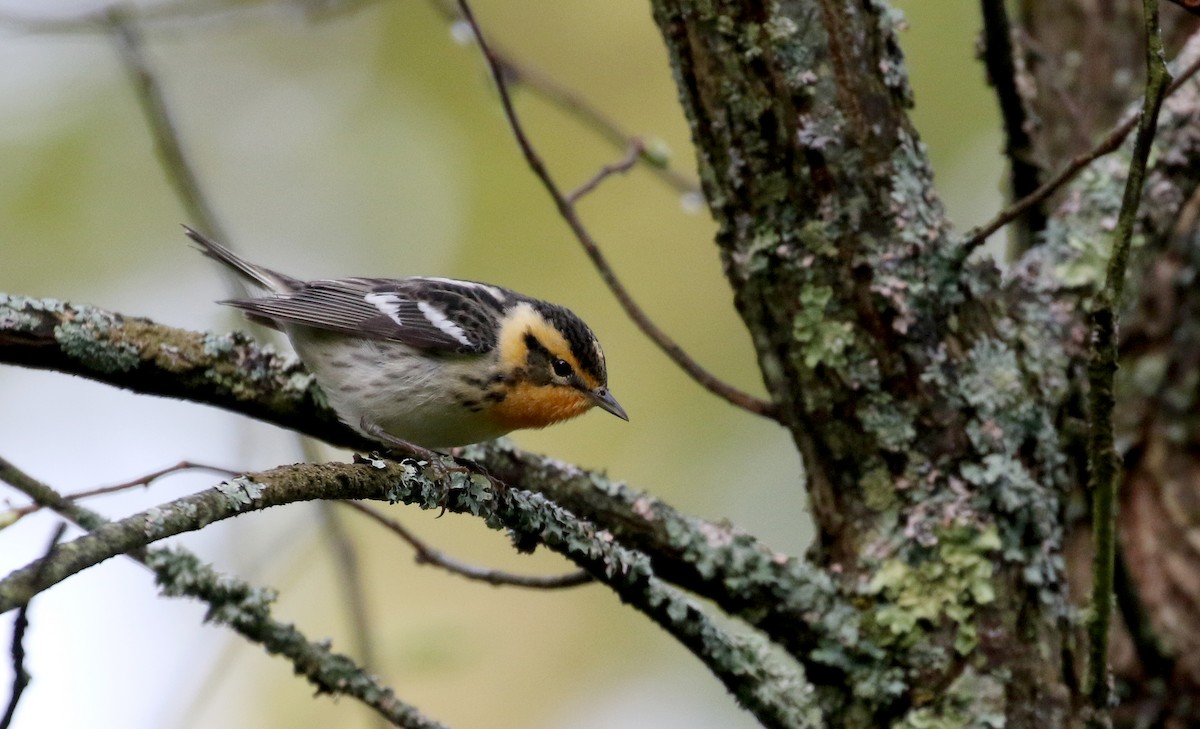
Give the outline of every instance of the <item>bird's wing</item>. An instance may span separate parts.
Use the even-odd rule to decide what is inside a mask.
[[[294,291],[261,298],[235,300],[223,302],[258,317],[370,338],[397,341],[423,350],[465,354],[481,354],[495,348],[497,341],[497,324],[506,308],[520,298],[509,290],[486,284],[451,279],[429,278],[390,279],[348,278],[307,282]]]

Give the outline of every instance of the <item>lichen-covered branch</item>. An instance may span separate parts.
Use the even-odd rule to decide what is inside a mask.
[[[209,604],[206,620],[230,627],[244,637],[263,646],[269,653],[283,656],[292,662],[297,673],[304,676],[322,693],[350,696],[363,703],[395,726],[405,729],[445,729],[444,725],[426,718],[414,707],[398,699],[392,691],[347,657],[333,652],[326,643],[310,641],[294,626],[276,621],[270,616],[270,607],[276,597],[273,591],[253,587],[243,581],[218,573],[185,549],[130,550],[126,555],[145,564],[154,572],[161,590],[168,596],[194,598]],[[0,482],[9,484],[43,506],[51,509],[87,530],[103,529],[109,524],[105,518],[73,503],[52,489],[0,457]],[[53,563],[51,559],[38,561],[49,570]],[[42,582],[42,576],[33,574],[34,584]]]
[[[805,665],[807,674],[845,681],[848,674],[876,671],[882,650],[863,631],[860,612],[839,594],[836,583],[827,573],[805,561],[769,549],[752,536],[732,526],[685,516],[657,498],[589,471],[515,449],[501,442],[467,448],[463,454],[485,464],[491,474],[508,483],[537,484],[537,489],[576,514],[603,525],[628,546],[650,555],[656,575],[712,600],[725,611],[764,631]],[[858,679],[880,681],[880,675],[862,675]]]
[[[294,356],[279,354],[269,347],[250,346],[252,340],[243,333],[220,335],[164,327],[142,318],[125,317],[92,307],[0,294],[0,362],[77,375],[141,393],[180,399],[238,410],[248,416],[285,426],[289,420],[307,422],[306,433],[336,444],[367,448],[376,446],[344,426],[324,404],[323,396]]]
[[[574,561],[690,649],[766,727],[820,726],[820,714],[811,704],[809,688],[795,668],[771,655],[768,644],[760,638],[733,634],[715,624],[697,604],[657,578],[645,556],[621,546],[592,524],[581,520],[537,494],[500,486],[482,475],[451,472],[443,480],[430,479],[421,463],[368,460],[361,463],[289,466],[243,476],[198,493],[97,528],[70,543],[58,546],[45,558],[0,579],[0,613],[21,606],[34,595],[70,575],[113,556],[138,551],[159,540],[241,514],[298,501],[321,499],[371,499],[416,504],[429,509],[443,508],[477,516],[494,528],[507,528],[525,540],[537,540]],[[185,577],[197,568],[193,562],[165,556],[148,559],[148,563]]]
[[[609,530],[625,544],[646,554],[659,576],[716,602],[722,609],[766,631],[815,674],[831,670],[842,679],[847,670],[870,668],[879,649],[862,632],[857,611],[844,599],[828,575],[799,559],[778,553],[735,528],[685,516],[659,500],[603,476],[496,442],[464,451],[502,481],[543,493],[558,505]],[[221,336],[186,331],[85,306],[0,295],[0,361],[77,375],[139,392],[214,405],[308,434],[335,445],[371,450],[377,446],[336,420],[296,360],[282,357],[239,334]]]

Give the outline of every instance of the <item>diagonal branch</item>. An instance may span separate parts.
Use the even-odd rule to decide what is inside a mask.
[[[188,219],[203,232],[219,240],[228,240],[184,150],[162,88],[145,54],[143,38],[126,10],[115,8],[106,13],[105,18],[123,65],[128,74],[155,145],[160,161],[169,181],[185,209]]]
[[[1129,116],[1117,125],[1087,152],[1076,156],[1062,169],[1033,192],[1001,211],[992,220],[980,227],[970,231],[962,249],[962,257],[971,253],[987,240],[991,235],[1035,206],[1039,205],[1064,185],[1071,181],[1094,161],[1115,151],[1138,124],[1140,116],[1135,114]],[[1200,57],[1179,72],[1166,89],[1165,97],[1171,95],[1200,71]]]
[[[255,588],[244,582],[219,573],[184,549],[134,549],[124,553],[150,568],[155,574],[163,594],[174,597],[187,596],[209,603],[207,620],[228,626],[250,641],[260,644],[270,653],[282,655],[293,663],[296,673],[304,676],[322,693],[348,696],[357,699],[394,725],[406,729],[445,729],[444,725],[426,718],[414,707],[398,699],[393,691],[345,656],[332,652],[326,642],[311,642],[292,625],[278,622],[270,617],[270,607],[275,598],[273,591]],[[37,502],[90,531],[103,529],[110,524],[104,517],[72,503],[49,487],[0,457],[0,481],[9,484]]]
[[[867,664],[875,648],[860,635],[856,613],[827,574],[800,559],[778,553],[747,534],[731,527],[683,515],[664,503],[594,472],[523,452],[500,442],[467,448],[464,452],[500,479],[541,493],[576,514],[602,525],[621,540],[649,556],[659,576],[714,601],[725,610],[778,637],[796,658],[818,655],[832,665]],[[241,334],[217,335],[185,331],[137,318],[127,318],[97,308],[0,294],[0,362],[76,375],[133,391],[211,405],[307,434],[338,446],[370,451],[378,445],[341,423],[324,402],[322,395],[294,358],[283,358]]]
[[[733,633],[718,625],[697,603],[656,577],[645,556],[621,546],[605,532],[536,494],[504,486],[481,475],[454,472],[434,481],[420,463],[365,459],[358,463],[287,466],[247,475],[98,528],[0,580],[0,613],[23,605],[36,594],[75,573],[117,555],[139,551],[167,537],[199,529],[217,521],[278,505],[320,499],[370,499],[395,501],[479,516],[491,527],[508,529],[528,540],[536,540],[575,562],[691,650],[766,727],[809,727],[811,717],[819,716],[807,685],[791,664],[771,658],[762,639]],[[155,554],[148,563],[178,569],[174,555]],[[14,469],[0,459],[0,479],[9,480]]]
[[[387,517],[377,509],[356,501],[344,501],[344,505],[365,515],[395,534],[415,550],[417,562],[436,566],[471,580],[481,581],[494,586],[504,585],[540,589],[555,589],[575,587],[593,582],[592,577],[584,570],[558,576],[541,576],[519,575],[497,570],[478,567],[454,558],[422,541],[410,530],[397,520]]]
[[[509,90],[504,67],[487,42],[466,0],[458,0],[458,5],[464,19],[470,24],[496,84],[505,115],[527,163],[553,200],[560,215],[568,225],[608,287],[630,318],[667,356],[704,388],[734,405],[755,414],[778,420],[776,405],[738,390],[706,370],[680,347],[668,334],[656,325],[634,300],[619,279],[596,242],[579,217],[574,205],[558,188],[541,157],[532,145],[515,110]]]
[[[28,614],[29,604],[25,604],[19,611],[14,623],[11,646],[12,663],[14,676],[10,698],[5,711],[0,720],[0,729],[9,729],[19,703],[31,679],[25,664],[24,636],[28,628]],[[58,525],[45,551],[47,555],[59,542],[66,528],[65,522]],[[43,558],[43,564],[47,563]]]
[[[631,133],[576,91],[560,83],[536,68],[519,62],[511,53],[493,43],[488,43],[492,56],[501,67],[506,80],[527,89],[580,122],[593,133],[617,149],[628,149],[639,141],[639,137]],[[637,161],[644,162],[652,173],[683,196],[700,196],[700,191],[696,182],[668,166],[664,155],[642,145],[637,154]],[[465,22],[454,0],[432,0],[431,5],[446,20],[452,23]]]

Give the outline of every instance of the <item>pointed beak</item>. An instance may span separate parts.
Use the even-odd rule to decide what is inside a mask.
[[[615,399],[607,388],[602,387],[591,391],[589,393],[597,406],[606,411],[626,421],[630,420],[625,411]]]

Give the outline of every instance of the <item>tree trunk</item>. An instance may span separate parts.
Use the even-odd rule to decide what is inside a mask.
[[[1002,281],[993,264],[970,259],[938,202],[923,149],[906,113],[910,98],[891,11],[873,3],[691,3],[655,0],[653,13],[667,44],[695,144],[705,192],[720,228],[718,243],[739,311],[752,334],[766,384],[803,456],[819,538],[811,557],[837,576],[843,593],[863,609],[865,631],[887,649],[896,684],[866,686],[810,657],[801,657],[838,724],[872,726],[958,716],[1016,727],[1071,726],[1082,721],[1082,636],[1072,628],[1063,552],[1070,543],[1072,573],[1090,572],[1087,519],[1067,523],[1069,497],[1080,494],[1085,470],[1072,426],[1081,414],[1084,293],[1067,274],[1089,264],[1061,232],[1086,232],[1103,252],[1112,227],[1093,224],[1119,204],[1124,160],[1104,161],[1106,200],[1075,196],[1050,222],[1059,228]],[[1191,180],[1159,163],[1150,185],[1170,173],[1172,194],[1149,199],[1142,215],[1163,259],[1137,266],[1147,277],[1132,288],[1153,293],[1145,320],[1156,332],[1126,326],[1124,341],[1155,339],[1154,403],[1136,402],[1130,377],[1126,406],[1157,417],[1139,419],[1121,528],[1134,586],[1167,641],[1182,648],[1193,644],[1200,577],[1187,529],[1197,521],[1191,474],[1198,471],[1180,424],[1195,411],[1197,336],[1178,337],[1189,330],[1193,258],[1179,249],[1180,233],[1152,223],[1172,216],[1174,197],[1190,194]],[[1046,171],[1088,148],[1141,93],[1144,61],[1139,4],[1067,2],[1025,3],[1020,43],[1035,148]],[[1180,12],[1165,15],[1174,49],[1195,24]],[[1179,681],[1198,675],[1182,661],[1171,674]],[[1170,415],[1160,401],[1170,393],[1177,398]],[[1193,105],[1176,107],[1175,118],[1189,118]],[[1121,676],[1133,678],[1122,658]]]
[[[742,318],[752,333],[767,386],[804,457],[819,540],[812,557],[837,575],[844,593],[863,608],[866,630],[886,648],[894,682],[866,686],[838,671],[807,671],[843,725],[882,726],[901,720],[957,716],[1002,718],[1008,728],[1063,726],[1079,693],[1066,655],[1071,637],[1065,631],[1066,591],[1062,573],[1062,496],[1071,484],[1054,418],[1069,389],[1047,363],[1063,361],[1071,342],[1048,306],[1045,315],[1026,322],[989,262],[969,265],[937,199],[925,155],[905,112],[911,99],[890,13],[877,5],[720,3],[699,11],[693,4],[659,0],[653,7],[672,59],[697,149],[704,189],[720,228],[718,243]]]

